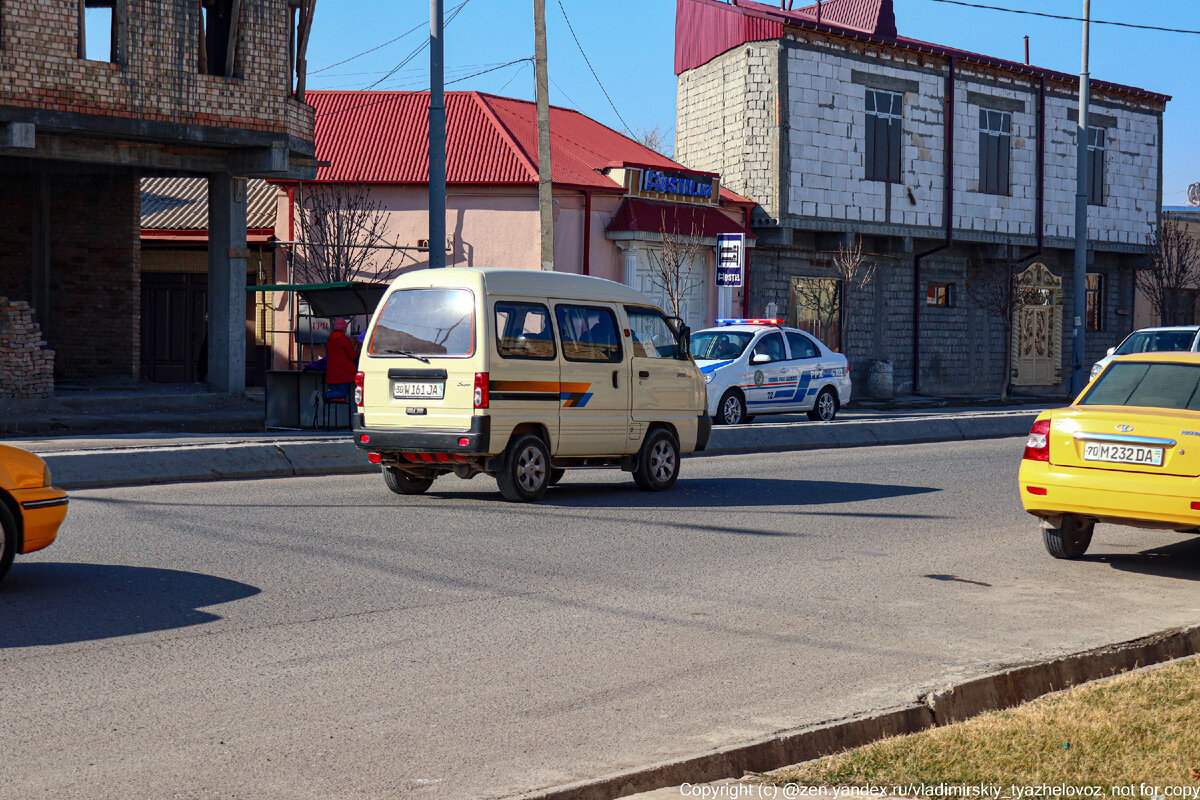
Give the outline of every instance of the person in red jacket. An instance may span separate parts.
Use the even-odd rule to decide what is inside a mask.
[[[333,329],[326,344],[326,399],[349,399],[357,370],[358,346],[351,338],[346,335],[347,321],[342,318],[336,318],[333,324]]]

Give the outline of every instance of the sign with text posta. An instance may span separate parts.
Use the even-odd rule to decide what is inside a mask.
[[[732,287],[739,288],[743,286],[745,263],[745,234],[718,234],[717,241],[716,287]]]

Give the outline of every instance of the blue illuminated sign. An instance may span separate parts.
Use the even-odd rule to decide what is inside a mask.
[[[711,178],[691,176],[684,174],[667,172],[647,169],[642,172],[641,191],[646,192],[654,192],[683,195],[711,199],[713,194],[713,182]]]

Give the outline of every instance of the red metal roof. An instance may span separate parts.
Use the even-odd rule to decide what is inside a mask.
[[[330,162],[330,166],[319,168],[316,181],[415,184],[428,183],[428,92],[310,91],[305,98],[316,110],[316,150],[318,160]],[[453,184],[528,184],[537,182],[536,105],[530,102],[475,92],[447,92],[447,182]],[[550,115],[552,180],[558,185],[621,193],[624,188],[598,171],[618,161],[683,171],[687,168],[574,110],[551,106]],[[721,194],[730,202],[748,202],[733,193]]]
[[[711,238],[723,233],[743,233],[750,239],[755,239],[754,235],[721,212],[717,207],[676,204],[626,197],[607,227],[606,231],[639,231]]]
[[[922,52],[941,57],[953,57],[969,62],[1078,85],[1078,76],[976,53],[898,36],[891,0],[827,0],[821,4],[821,23],[816,23],[816,5],[790,10],[750,0],[677,0],[675,74],[700,66],[721,54],[746,42],[780,39],[785,25],[818,30],[884,45]],[[1090,84],[1094,89],[1146,98],[1165,103],[1171,96],[1136,87],[1093,79]]]

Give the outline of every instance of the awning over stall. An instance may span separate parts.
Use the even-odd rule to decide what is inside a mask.
[[[307,302],[314,316],[327,318],[336,317],[344,317],[373,314],[384,294],[388,288],[388,284],[360,282],[336,282],[316,284],[277,284],[246,287],[248,292],[287,291],[295,292]]]

